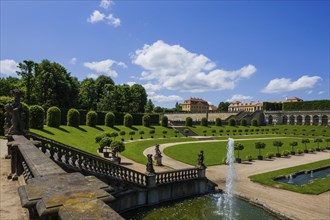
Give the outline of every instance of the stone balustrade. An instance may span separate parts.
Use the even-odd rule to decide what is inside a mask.
[[[199,175],[199,168],[191,168],[189,169],[177,170],[164,172],[160,173],[156,173],[156,177],[155,175],[156,180],[156,184],[166,184],[175,182],[180,181],[195,179],[202,177],[200,176]]]

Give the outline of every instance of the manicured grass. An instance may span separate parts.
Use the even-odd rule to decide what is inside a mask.
[[[330,137],[330,128],[326,128],[323,126],[313,126],[291,125],[279,125],[275,126],[218,126],[198,126],[190,127],[193,131],[202,136],[202,135],[213,136],[211,135],[218,136],[229,136],[252,135],[262,135],[279,134],[293,136],[304,136],[304,137],[308,136],[313,137],[315,136]]]
[[[192,165],[196,165],[197,161],[197,156],[201,149],[204,151],[204,163],[207,165],[211,165],[224,164],[223,160],[226,156],[227,152],[226,145],[227,147],[227,141],[222,142],[217,142],[199,143],[199,142],[187,144],[182,144],[173,146],[165,149],[164,153],[172,158]],[[298,141],[298,146],[294,149],[297,153],[298,149],[303,150],[304,146],[299,139],[295,138],[287,138],[271,137],[268,139],[256,140],[235,140],[235,143],[240,143],[244,145],[244,150],[240,151],[240,157],[242,160],[246,160],[246,156],[251,155],[255,160],[260,152],[255,148],[255,142],[263,142],[266,144],[266,148],[261,150],[261,154],[265,157],[268,152],[277,153],[277,148],[273,146],[273,141],[278,140],[282,141],[284,143],[282,147],[280,147],[280,154],[284,151],[292,151],[289,143],[293,141]],[[316,146],[313,142],[306,146]],[[322,146],[327,146],[324,142],[319,145]],[[235,155],[237,158],[237,151],[235,151]]]
[[[121,153],[124,156],[134,161],[142,164],[146,164],[147,160],[147,158],[143,155],[143,151],[147,148],[153,146],[157,144],[172,143],[181,142],[192,141],[197,140],[194,138],[166,138],[162,139],[159,139],[147,140],[135,142],[127,143],[125,146],[125,151]]]
[[[174,129],[170,128],[165,128],[160,126],[156,126],[149,128],[142,126],[133,126],[132,128],[128,128],[123,126],[117,126],[112,128],[105,126],[90,127],[88,126],[81,126],[78,128],[63,125],[58,128],[54,128],[45,126],[43,130],[31,129],[29,131],[57,141],[88,152],[97,155],[97,148],[99,147],[97,143],[95,143],[95,137],[100,134],[104,132],[117,132],[119,136],[115,138],[119,141],[122,137],[119,135],[120,131],[125,131],[127,135],[123,136],[124,140],[129,140],[130,138],[129,132],[133,130],[136,134],[132,136],[134,140],[138,139],[142,136],[138,132],[143,130],[144,132],[143,138],[150,138],[151,135],[149,133],[150,130],[155,130],[154,138],[163,138],[164,134],[162,133],[165,129],[167,132],[166,137],[175,137]],[[183,135],[177,133],[178,137],[183,137]]]
[[[261,174],[255,175],[249,177],[252,181],[260,183],[266,185],[274,187],[288,190],[301,193],[308,194],[320,194],[330,190],[330,177],[325,178],[316,180],[311,183],[304,185],[298,186],[277,182],[272,179],[284,175],[289,175],[301,171],[305,171],[314,169],[325,166],[330,165],[330,159],[317,162],[304,165],[292,167],[274,171]]]

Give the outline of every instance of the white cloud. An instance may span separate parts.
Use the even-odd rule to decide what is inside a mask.
[[[90,62],[85,62],[84,65],[86,67],[97,72],[98,73],[103,73],[109,76],[113,77],[117,77],[118,75],[118,73],[114,70],[112,68],[113,65],[115,64],[122,67],[122,62],[119,62],[109,59],[106,60]]]
[[[92,73],[90,74],[89,75],[88,73],[87,78],[97,79],[99,76],[98,74]]]
[[[75,65],[77,61],[77,59],[78,58],[74,57],[70,60],[70,64],[71,64]]]
[[[123,62],[118,62],[117,65],[123,68],[127,68],[127,65]]]
[[[101,0],[100,5],[99,6],[105,9],[109,9],[107,8],[111,7],[111,5],[114,5],[114,2],[110,0]]]
[[[271,80],[267,86],[261,91],[264,93],[279,93],[283,92],[299,90],[303,89],[314,88],[315,84],[320,80],[322,79],[321,77],[317,76],[312,76],[310,77],[306,75],[305,75],[294,81],[293,81],[289,78],[278,78]]]
[[[129,82],[123,83],[128,85],[131,86],[133,85],[138,83],[134,82],[130,82],[132,81]]]
[[[159,94],[153,93],[155,92],[152,92],[148,93],[148,98],[150,98],[151,99],[153,103],[169,103],[182,101],[183,99],[182,97],[175,95],[171,95],[167,96]]]
[[[113,14],[109,14],[106,18],[107,22],[108,21],[107,23],[115,27],[116,27],[120,26],[121,22],[121,21],[120,19],[113,16]]]
[[[16,71],[19,71],[18,64],[15,60],[6,59],[4,60],[0,60],[0,73],[6,75],[16,75]]]
[[[104,20],[105,19],[105,15],[97,10],[95,10],[91,16],[90,14],[90,17],[86,20],[91,23],[96,23]]]
[[[163,86],[156,84],[149,83],[141,85],[144,87],[147,92],[153,92],[158,91],[163,88],[161,87]]]
[[[236,94],[234,95],[229,99],[227,99],[228,102],[232,102],[239,101],[250,100],[254,98],[250,96],[245,96],[240,94]]]
[[[318,95],[322,95],[324,92],[325,91],[320,91],[319,90]]]
[[[310,90],[305,93],[308,95],[309,95],[313,93],[313,90]]]
[[[196,54],[189,51],[179,45],[169,45],[160,40],[150,45],[146,45],[141,49],[137,50],[132,57],[133,63],[142,67],[144,70],[141,74],[141,80],[154,80],[161,86],[170,90],[174,90],[194,92],[202,92],[215,90],[234,89],[238,80],[242,78],[249,78],[252,74],[256,72],[256,68],[252,65],[248,65],[234,71],[228,71],[220,69],[215,69],[217,65],[207,57],[201,54]]]

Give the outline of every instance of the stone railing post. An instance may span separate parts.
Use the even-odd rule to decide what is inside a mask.
[[[146,184],[147,188],[152,188],[156,186],[156,175],[153,173],[148,173],[146,177]]]
[[[20,175],[20,173],[19,173],[21,169],[19,169],[19,167],[21,164],[21,162],[19,156],[18,148],[18,144],[13,141],[7,143],[8,151],[8,157],[10,154],[11,162],[11,173],[9,174],[7,178],[9,179],[16,180],[18,179],[18,175]]]
[[[206,168],[204,167],[199,167],[198,170],[198,178],[205,178],[206,177],[205,172],[206,174]]]

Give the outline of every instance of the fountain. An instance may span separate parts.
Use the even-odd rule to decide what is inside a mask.
[[[293,179],[292,175],[289,175],[289,179],[288,183],[293,184]]]
[[[313,173],[313,169],[310,173],[310,177],[313,178],[314,177]]]
[[[217,203],[218,209],[218,213],[224,217],[224,219],[233,219],[233,211],[234,209],[233,204],[233,200],[234,194],[233,196],[234,180],[235,173],[234,164],[235,159],[234,154],[234,139],[230,138],[228,139],[227,152],[227,158],[226,163],[228,164],[226,180],[226,192],[222,195],[219,196]]]

